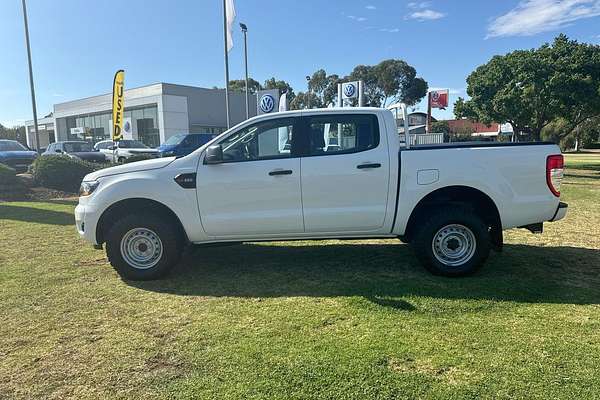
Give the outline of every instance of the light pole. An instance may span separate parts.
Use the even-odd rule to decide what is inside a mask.
[[[306,77],[308,90],[307,101],[307,108],[310,109],[310,100],[311,94],[310,81],[311,77],[307,75]]]
[[[25,0],[22,0],[23,15],[24,19],[24,24],[26,44],[28,59],[29,76],[30,84],[31,95],[33,116],[34,127],[36,146],[36,150],[40,155],[40,147],[38,126],[37,115],[34,86],[31,55],[29,35],[28,26],[28,21],[27,17],[26,4]],[[29,132],[26,132],[26,138],[27,136]]]
[[[246,102],[246,118],[249,119],[249,102],[248,67],[247,44],[247,26],[243,23],[239,24],[244,36],[244,47],[245,69],[245,82]]]

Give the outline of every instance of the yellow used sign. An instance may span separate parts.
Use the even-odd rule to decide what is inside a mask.
[[[115,73],[113,87],[112,110],[112,140],[117,141],[121,140],[123,135],[123,124],[124,102],[124,70],[120,70]]]

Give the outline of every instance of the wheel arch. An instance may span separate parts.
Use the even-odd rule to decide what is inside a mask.
[[[116,221],[123,216],[129,214],[141,214],[150,213],[155,215],[157,214],[169,219],[175,226],[182,238],[189,242],[187,234],[180,219],[174,211],[163,203],[152,199],[144,198],[129,198],[115,202],[105,209],[101,215],[96,226],[96,240],[100,245],[106,241],[106,236]]]
[[[406,242],[410,242],[413,237],[419,221],[427,215],[427,210],[433,207],[454,204],[468,205],[479,215],[490,228],[490,232],[493,246],[496,250],[500,250],[502,246],[502,224],[499,211],[495,203],[492,198],[481,190],[468,186],[454,185],[436,189],[424,196],[417,204],[412,211],[407,223],[404,235],[400,238]]]

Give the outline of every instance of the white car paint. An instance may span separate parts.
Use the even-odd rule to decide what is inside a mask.
[[[411,213],[423,198],[437,189],[452,186],[464,186],[479,190],[491,198],[498,209],[503,229],[560,219],[566,214],[566,208],[558,210],[559,198],[552,194],[546,183],[546,157],[561,153],[557,145],[486,146],[426,146],[407,149],[401,148],[393,115],[389,110],[372,108],[344,108],[284,112],[254,117],[232,128],[186,157],[150,160],[97,171],[85,177],[84,181],[99,181],[99,186],[91,195],[80,198],[75,214],[78,231],[89,243],[98,244],[96,228],[101,215],[116,202],[133,198],[144,198],[154,200],[166,206],[178,217],[190,242],[197,243],[236,241],[281,240],[309,238],[395,237],[405,234]],[[381,138],[377,147],[363,152],[213,164],[204,163],[207,148],[224,140],[238,131],[258,122],[285,117],[303,117],[330,114],[365,114],[376,115]],[[183,189],[173,179],[181,173],[197,173],[196,189]],[[362,163],[376,163],[382,166],[375,169],[357,169]],[[280,169],[291,170],[292,174],[271,176],[269,172]]]
[[[123,159],[127,159],[133,156],[144,154],[142,155],[158,156],[158,150],[147,147],[126,148],[120,147],[120,142],[116,142],[117,146],[113,151],[112,147],[115,142],[108,140],[98,142],[94,145],[94,149],[99,151],[105,155],[107,161],[118,162]],[[107,146],[111,146],[110,148],[106,148]]]

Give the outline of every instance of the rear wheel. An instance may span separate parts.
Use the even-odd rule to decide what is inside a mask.
[[[475,272],[484,262],[488,256],[491,247],[490,234],[487,226],[481,218],[472,210],[466,207],[452,206],[436,211],[425,219],[416,233],[412,242],[416,255],[424,266],[431,272],[438,275],[451,276],[463,276]]]
[[[109,261],[122,278],[133,280],[151,280],[160,278],[167,274],[179,260],[181,255],[181,246],[178,232],[174,225],[167,219],[160,218],[154,215],[128,215],[114,224],[107,235],[106,250]]]
[[[126,158],[124,157],[118,157],[118,161],[117,159],[118,163],[120,163],[121,164],[125,162]]]

